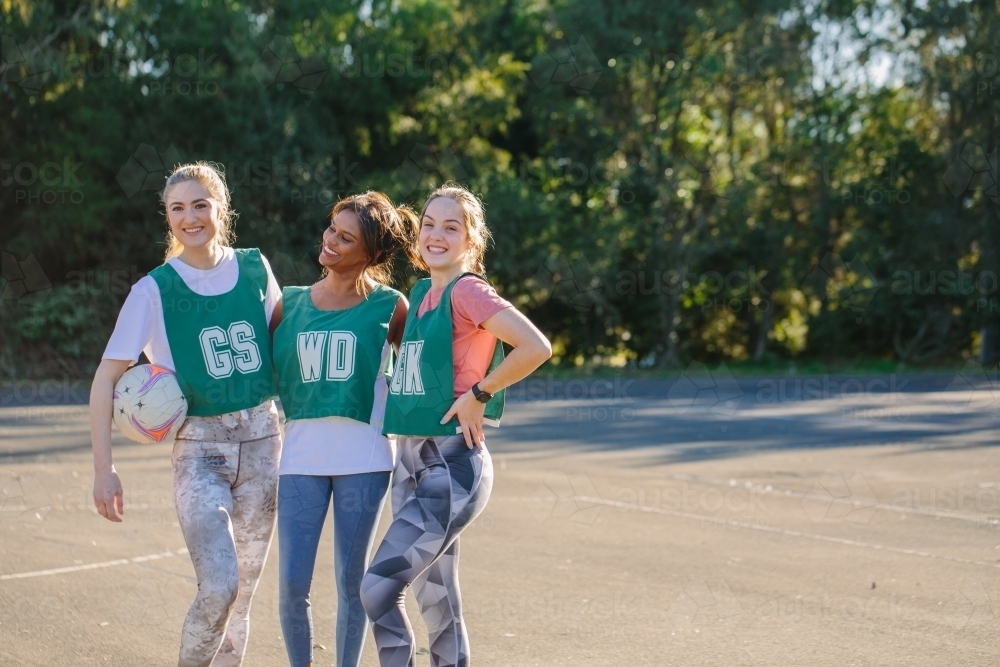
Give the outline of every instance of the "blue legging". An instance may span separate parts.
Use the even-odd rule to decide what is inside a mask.
[[[279,478],[277,519],[279,552],[280,621],[291,667],[303,667],[312,663],[313,633],[310,592],[318,545],[331,497],[333,501],[335,570],[338,595],[336,648],[338,667],[356,667],[359,663],[367,629],[367,617],[360,601],[360,585],[365,572],[381,509],[390,480],[390,473],[386,471],[336,476],[283,475]]]

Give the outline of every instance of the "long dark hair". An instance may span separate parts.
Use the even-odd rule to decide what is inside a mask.
[[[398,251],[404,250],[411,259],[416,246],[419,229],[419,221],[413,210],[405,205],[397,206],[383,193],[376,191],[368,191],[341,199],[332,207],[329,217],[331,222],[341,211],[350,210],[356,214],[360,222],[362,244],[369,260],[358,277],[357,286],[358,293],[368,296],[366,278],[370,278],[376,282],[387,285],[391,282],[393,260]],[[329,271],[324,267],[321,278]]]

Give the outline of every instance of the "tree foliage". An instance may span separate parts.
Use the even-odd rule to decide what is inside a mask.
[[[329,207],[342,195],[373,188],[418,206],[429,189],[445,179],[458,180],[482,195],[496,243],[486,261],[492,281],[554,339],[557,363],[673,367],[689,362],[888,359],[909,364],[948,363],[976,354],[993,364],[998,348],[1000,241],[996,193],[1000,84],[997,4],[986,0],[909,2],[858,0],[683,3],[670,0],[450,2],[441,0],[248,2],[0,0],[3,49],[0,117],[3,284],[0,363],[3,375],[88,373],[96,363],[129,284],[161,261],[165,226],[157,197],[166,170],[179,161],[210,160],[224,165],[233,194],[239,245],[262,247],[284,284],[309,282],[317,276],[316,251]]]

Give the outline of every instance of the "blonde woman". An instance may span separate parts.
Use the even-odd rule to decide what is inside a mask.
[[[385,432],[398,435],[399,460],[393,475],[393,520],[361,584],[361,599],[371,621],[382,667],[411,667],[414,663],[414,640],[405,612],[405,590],[412,584],[430,635],[430,664],[436,667],[469,665],[469,646],[458,583],[459,535],[487,505],[493,482],[493,467],[486,447],[483,423],[498,426],[503,409],[503,389],[530,374],[551,355],[551,346],[543,334],[485,281],[483,258],[489,234],[480,200],[461,186],[447,185],[432,192],[421,211],[418,248],[421,267],[429,271],[430,277],[418,281],[411,291],[399,357],[389,387],[384,424]],[[514,348],[505,359],[501,340]]]
[[[111,522],[121,522],[125,507],[121,482],[113,464],[111,445],[112,392],[117,381],[143,351],[152,363],[174,370],[188,401],[188,416],[177,435],[172,455],[175,502],[181,529],[196,572],[199,589],[184,621],[178,665],[182,667],[237,667],[242,663],[248,636],[250,603],[268,552],[275,520],[277,476],[281,445],[273,385],[269,323],[281,295],[268,263],[257,249],[231,249],[233,215],[224,176],[210,163],[194,163],[175,168],[161,194],[168,225],[168,250],[164,263],[136,283],[125,302],[95,377],[89,402],[95,470],[94,499],[98,512]]]

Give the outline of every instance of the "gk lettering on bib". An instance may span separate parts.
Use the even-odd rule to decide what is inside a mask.
[[[421,375],[420,358],[424,343],[422,340],[404,342],[401,346],[397,368],[393,374],[391,384],[389,388],[390,393],[408,395],[424,395],[424,387]]]

